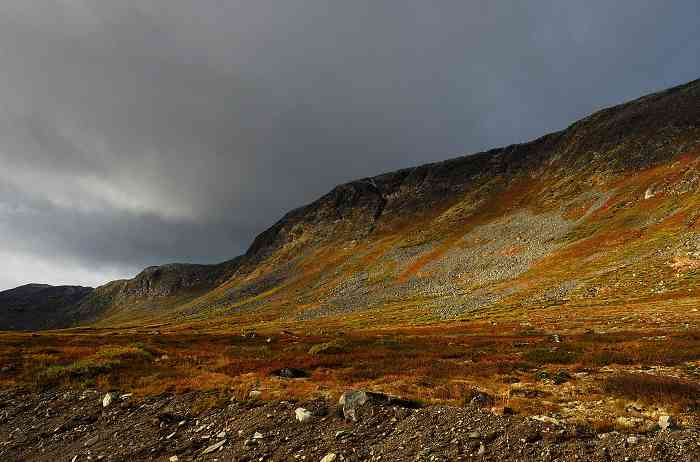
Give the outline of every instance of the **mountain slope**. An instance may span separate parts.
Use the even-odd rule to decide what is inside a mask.
[[[228,316],[232,322],[326,319],[336,317],[344,322],[377,323],[467,317],[499,312],[512,314],[555,304],[624,303],[635,300],[645,302],[664,297],[694,297],[697,292],[695,270],[699,241],[696,235],[700,142],[700,81],[696,81],[599,112],[561,131],[527,143],[386,174],[341,185],[314,203],[291,212],[255,240],[231,279],[217,289],[176,309],[180,320]]]
[[[530,142],[368,178],[341,185],[311,204],[292,211],[256,238],[245,255],[223,264],[208,266],[186,265],[149,269],[131,281],[118,281],[97,289],[75,311],[74,318],[104,325],[215,320],[217,326],[268,323],[318,322],[351,325],[380,325],[490,316],[528,316],[550,305],[574,310],[578,307],[642,306],[669,302],[692,305],[700,296],[697,273],[700,268],[700,81],[693,82],[598,112],[565,129]]]

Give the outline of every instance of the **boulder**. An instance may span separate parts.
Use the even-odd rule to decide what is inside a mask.
[[[347,391],[340,397],[339,404],[339,410],[344,418],[348,420],[358,421],[362,410],[370,408],[375,405],[394,406],[409,408],[417,408],[421,405],[414,401],[393,397],[380,393],[359,390],[354,391]]]

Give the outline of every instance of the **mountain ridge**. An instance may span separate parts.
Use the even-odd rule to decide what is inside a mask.
[[[437,300],[450,298],[450,304],[475,306],[471,309],[433,307],[431,316],[451,317],[495,306],[523,291],[521,277],[562,249],[610,230],[624,234],[629,228],[638,233],[642,195],[647,202],[665,198],[664,207],[674,211],[690,209],[698,187],[696,163],[700,141],[700,79],[599,111],[555,132],[527,142],[364,178],[339,185],[317,200],[292,210],[254,239],[245,254],[216,265],[174,264],[147,268],[133,279],[109,283],[96,289],[73,310],[73,318],[83,322],[118,323],[133,319],[160,317],[182,322],[252,312],[259,319],[317,319],[387,306],[417,297],[440,304]],[[650,219],[667,219],[669,214],[659,209],[648,212]],[[470,250],[470,238],[480,242],[478,251]],[[492,233],[504,242],[485,243]],[[580,290],[583,284],[577,276],[572,291]],[[607,211],[613,206],[621,212],[616,216]],[[543,242],[536,233],[543,233],[548,237]],[[541,278],[537,284],[554,284]]]

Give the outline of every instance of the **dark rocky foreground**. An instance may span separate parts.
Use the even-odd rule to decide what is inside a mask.
[[[434,406],[419,408],[409,402],[386,400],[381,397],[353,395],[343,405],[320,399],[296,403],[229,400],[217,395],[193,394],[139,398],[113,393],[107,398],[96,391],[54,391],[38,394],[14,390],[0,392],[0,460],[5,461],[227,461],[431,461],[476,460],[550,461],[593,460],[700,461],[700,430],[675,428],[642,435],[612,433],[598,434],[588,428],[564,426],[555,421],[544,422],[518,416],[502,416],[474,407],[465,408]]]

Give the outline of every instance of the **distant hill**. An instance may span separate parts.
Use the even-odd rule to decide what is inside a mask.
[[[691,304],[700,297],[700,79],[686,84],[598,112],[560,131],[525,143],[362,179],[341,185],[311,204],[292,211],[257,237],[245,255],[218,265],[171,265],[149,268],[132,280],[113,282],[87,294],[65,320],[48,302],[34,313],[51,315],[42,325],[61,326],[71,322],[109,325],[207,320],[219,323],[336,320],[338,324],[374,326],[532,312],[542,307],[611,306],[658,304],[671,300]],[[0,302],[3,314],[9,309]]]
[[[41,284],[30,284],[0,292],[0,330],[35,330],[47,328],[64,327],[71,325],[77,320],[72,317],[72,312],[94,289],[89,287],[73,286],[53,286]]]

